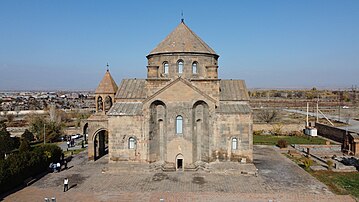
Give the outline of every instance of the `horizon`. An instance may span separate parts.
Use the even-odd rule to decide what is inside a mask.
[[[206,4],[184,0],[182,6],[176,3],[164,1],[149,2],[145,1],[122,2],[112,1],[101,2],[97,1],[65,1],[57,2],[35,1],[1,1],[0,9],[0,26],[5,28],[0,34],[0,91],[7,91],[67,91],[94,91],[105,74],[107,61],[110,65],[110,71],[118,86],[123,78],[146,78],[146,56],[153,49],[180,23],[182,9],[186,25],[219,54],[219,79],[244,79],[248,89],[309,89],[315,87],[319,89],[348,89],[359,84],[357,77],[359,73],[359,28],[357,24],[359,20],[359,1],[283,1],[277,0],[269,2],[263,1],[228,1],[221,3],[212,0]]]

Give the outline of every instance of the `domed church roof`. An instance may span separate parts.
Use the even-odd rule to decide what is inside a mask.
[[[157,54],[166,53],[201,53],[210,54],[218,56],[213,49],[209,47],[206,43],[191,30],[182,20],[180,24],[160,43],[157,47],[152,50],[148,56]]]

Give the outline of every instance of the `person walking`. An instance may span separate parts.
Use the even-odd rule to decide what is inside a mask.
[[[56,164],[58,172],[62,171],[61,170],[61,164],[59,162]]]
[[[64,181],[64,192],[68,191],[68,178],[65,178]]]

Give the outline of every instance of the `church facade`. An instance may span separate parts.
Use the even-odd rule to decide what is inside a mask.
[[[108,152],[109,162],[116,162],[129,161],[147,163],[154,163],[161,166],[173,167],[177,170],[196,167],[201,164],[216,161],[242,161],[251,162],[253,158],[252,114],[249,105],[249,97],[244,80],[224,80],[218,78],[218,60],[219,56],[182,21],[160,44],[147,55],[147,79],[124,79],[118,87],[108,70],[96,90],[96,113],[88,119],[89,142],[88,155],[90,160],[95,160]]]

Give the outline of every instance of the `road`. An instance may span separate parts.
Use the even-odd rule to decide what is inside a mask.
[[[83,138],[77,138],[79,139],[75,139],[75,146],[73,147],[68,148],[67,143],[66,141],[61,142],[61,144],[57,145],[64,151],[69,150],[73,150],[80,149],[82,145],[81,144],[81,140],[82,142]]]
[[[351,118],[349,118],[349,121],[347,117],[341,117],[339,120],[339,117],[334,115],[326,115],[327,118],[334,121],[338,121],[346,123],[348,120],[348,124],[350,125],[347,126],[337,127],[341,129],[346,129],[350,131],[358,132],[359,134],[359,121],[355,120]],[[283,109],[284,111],[306,115],[307,113],[306,111],[297,110],[293,109]],[[316,117],[316,113],[310,112],[308,114],[310,116]],[[321,118],[326,118],[321,114],[319,114],[318,117]]]

